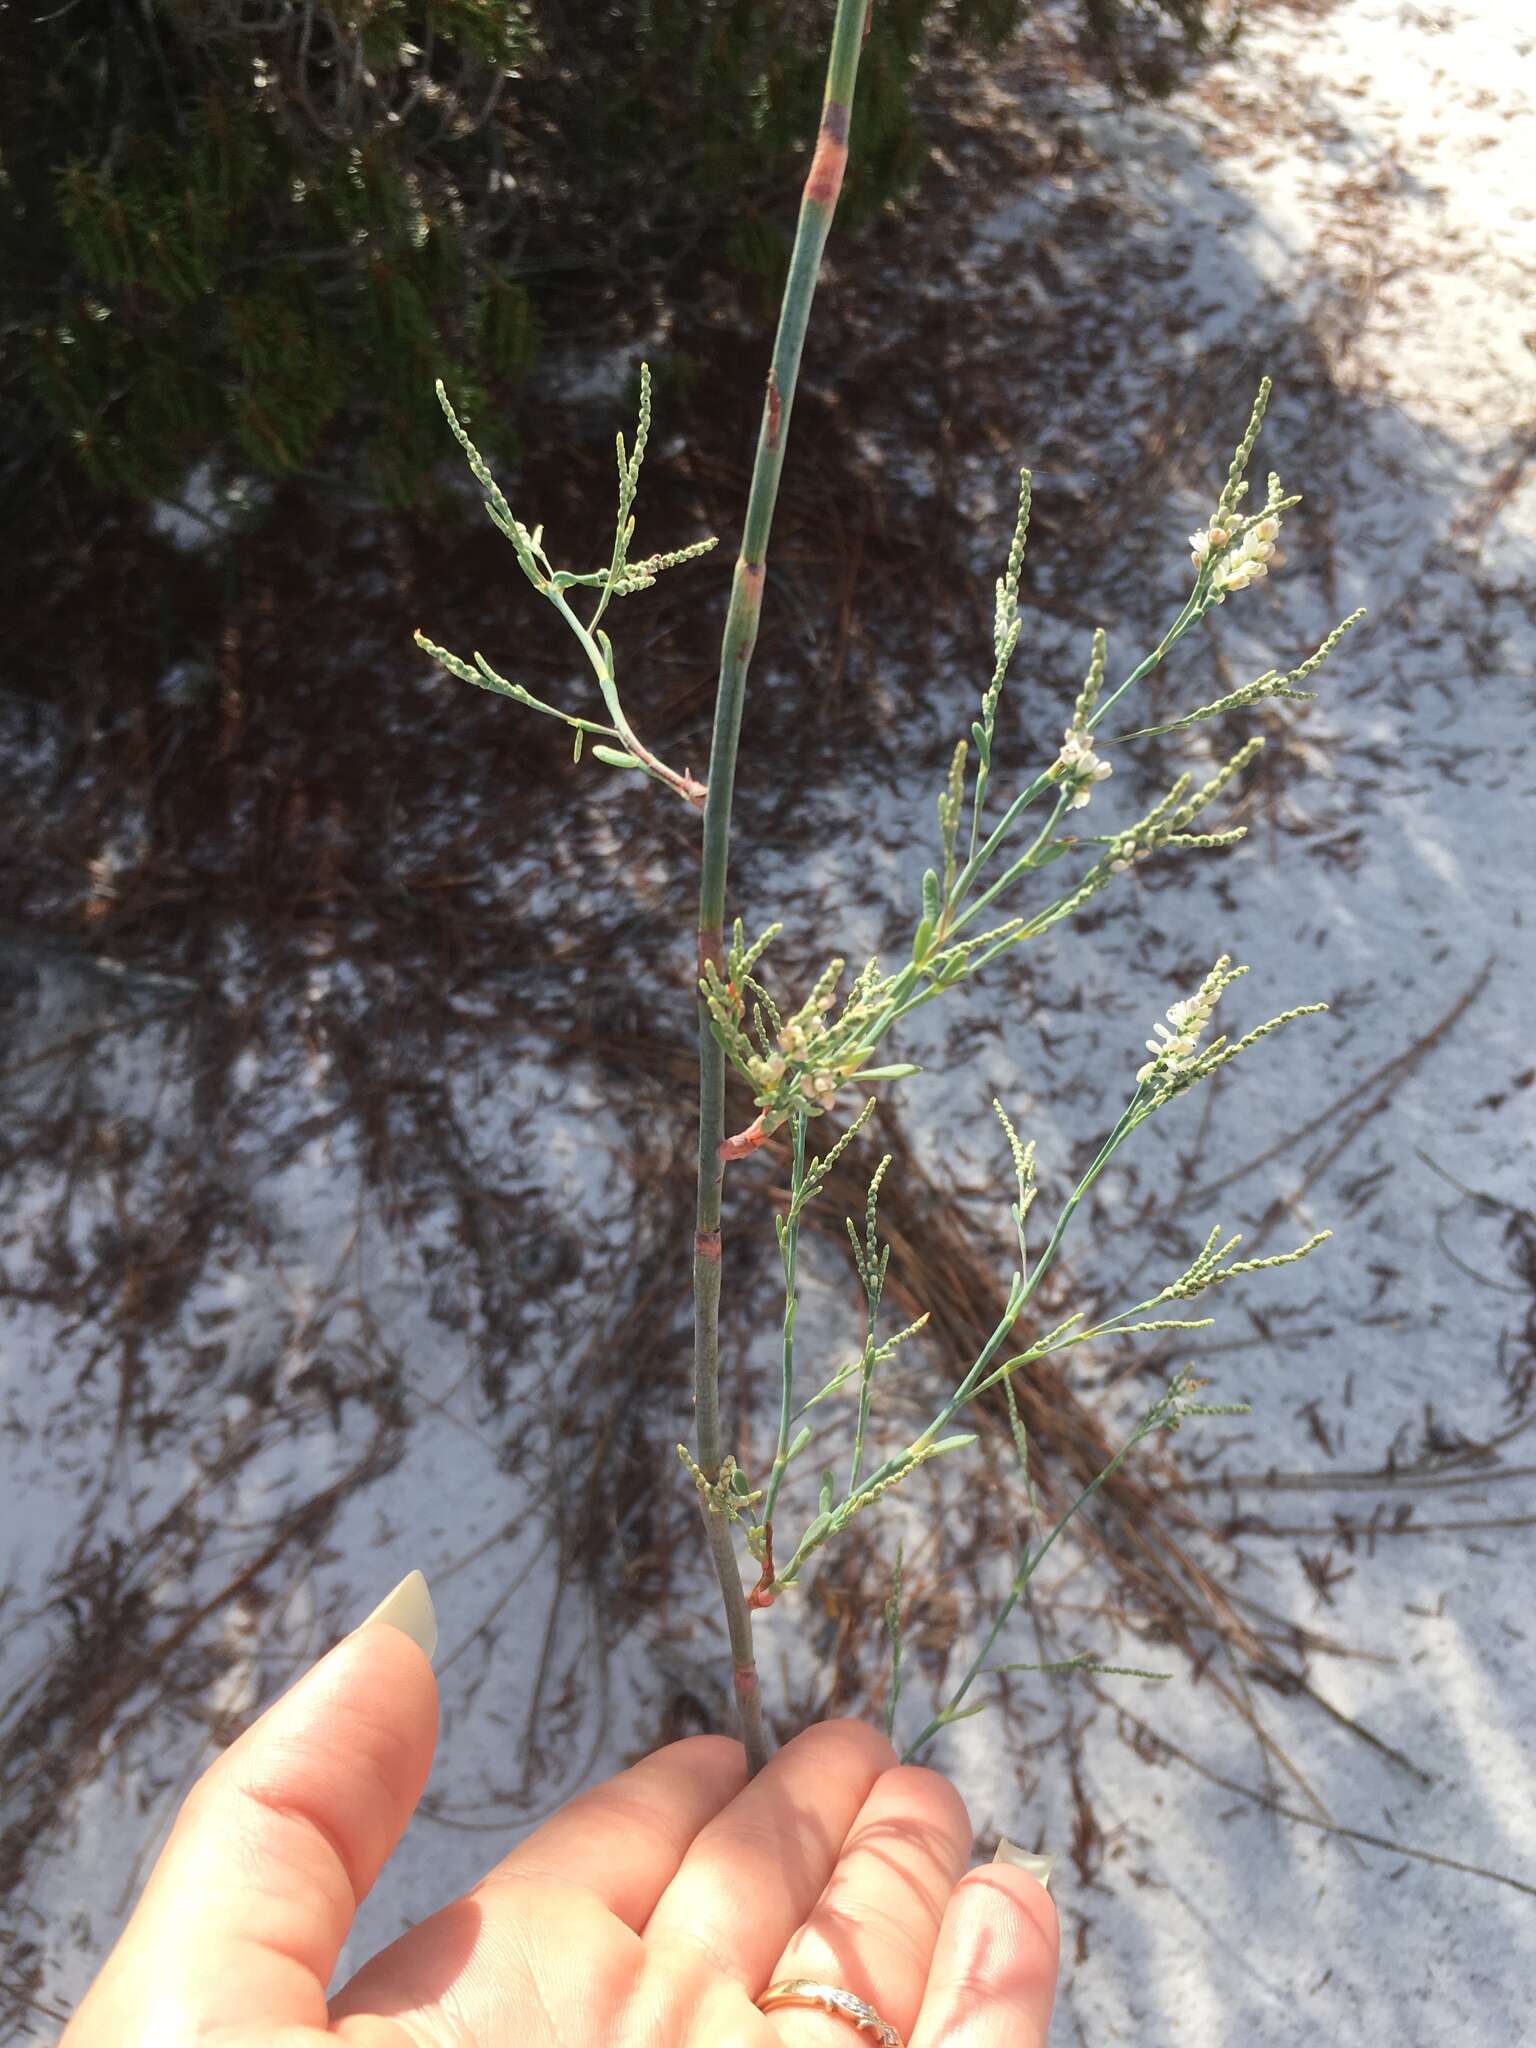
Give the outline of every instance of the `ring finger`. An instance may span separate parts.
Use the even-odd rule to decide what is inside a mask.
[[[812,1913],[783,1951],[769,1981],[773,1984],[803,1980],[840,1989],[867,2003],[906,2042],[916,2022],[946,1903],[970,1855],[971,1831],[964,1804],[946,1779],[919,1767],[886,1770],[875,1783],[849,1833],[841,1857]],[[856,2036],[848,2019],[815,2004],[774,2006],[765,2017],[784,2048],[849,2048]]]

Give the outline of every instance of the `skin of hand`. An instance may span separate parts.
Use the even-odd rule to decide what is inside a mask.
[[[429,1660],[405,1632],[375,1620],[345,1639],[215,1762],[190,1792],[129,1924],[65,2033],[60,2048],[470,2048],[849,2048],[870,2036],[821,2009],[757,2010],[754,2000],[773,1982],[796,1976],[834,1984],[870,2001],[910,2048],[1044,2048],[1057,1974],[1057,1915],[1048,1894],[1027,1871],[994,1863],[964,1873],[972,1838],[963,1803],[941,1775],[899,1764],[884,1737],[853,1721],[819,1723],[793,1740],[749,1784],[739,1744],[713,1735],[680,1740],[570,1801],[463,1896],[386,1947],[329,2002],[325,1991],[358,1906],[403,1835],[426,1782],[437,1735],[437,1694]]]

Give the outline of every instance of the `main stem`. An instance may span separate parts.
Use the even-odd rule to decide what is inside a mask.
[[[846,166],[849,127],[867,0],[838,0],[817,145],[805,185],[768,379],[740,554],[736,563],[724,632],[704,814],[698,933],[698,972],[710,961],[721,969],[732,797],[746,680],[759,625],[768,544],[803,345],[822,258]],[[699,1005],[700,1101],[694,1276],[695,1328],[694,1389],[698,1466],[713,1481],[724,1457],[718,1393],[718,1318],[721,1282],[721,1196],[723,1168],[725,1060],[702,1001]],[[727,1519],[705,1508],[705,1519],[729,1634],[735,1693],[750,1774],[760,1770],[768,1757],[749,1614]]]

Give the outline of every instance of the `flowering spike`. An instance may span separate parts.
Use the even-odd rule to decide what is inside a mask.
[[[1085,729],[1097,703],[1104,682],[1107,652],[1107,638],[1103,629],[1099,628],[1094,631],[1089,669],[1075,704],[1072,725],[1072,730],[1079,731]]]
[[[1218,521],[1234,512],[1243,493],[1245,474],[1260,431],[1272,390],[1272,381],[1265,375],[1261,380],[1247,426],[1234,454],[1217,508]]]

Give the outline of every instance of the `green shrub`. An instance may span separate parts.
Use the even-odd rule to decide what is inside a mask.
[[[0,410],[23,465],[49,465],[67,448],[98,487],[149,496],[170,489],[196,459],[230,460],[272,475],[325,471],[399,504],[418,496],[438,445],[432,383],[452,365],[456,390],[503,426],[506,454],[543,327],[579,328],[596,340],[621,314],[725,284],[754,310],[777,299],[792,231],[795,179],[818,100],[825,0],[617,0],[565,10],[549,0],[168,0],[81,0],[41,15],[15,44],[1,84],[0,253],[14,288],[0,334]],[[855,227],[912,184],[926,152],[912,90],[920,57],[996,48],[1017,25],[1023,0],[878,0],[871,13],[855,117],[859,147],[843,215]],[[1085,42],[1111,52],[1129,47],[1111,0],[1081,0]],[[1198,43],[1200,0],[1159,0],[1155,19]]]

